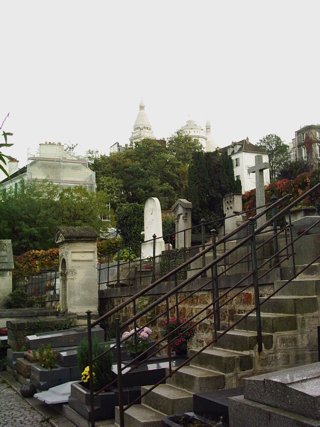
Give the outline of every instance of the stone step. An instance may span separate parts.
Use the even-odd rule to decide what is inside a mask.
[[[245,379],[245,390],[244,395],[246,399],[251,400],[271,406],[293,412],[306,417],[314,418],[320,420],[320,362],[315,363],[261,375]]]
[[[307,265],[308,264],[302,265],[297,265],[296,268],[296,272],[299,273],[303,268],[308,267],[303,271],[305,272],[298,274],[297,278],[300,279],[313,278],[318,279],[320,276],[320,263],[316,263],[312,264],[307,267]],[[281,268],[282,274],[282,278],[284,279],[288,279],[292,278],[293,272],[293,270],[291,266],[287,267],[283,267]]]
[[[139,405],[134,405],[127,409],[124,414],[124,423],[126,427],[162,427],[162,419],[166,414],[162,413],[151,408],[145,405],[137,404]],[[119,418],[119,407],[115,407],[115,422],[118,427],[120,425]]]
[[[318,310],[317,297],[315,296],[274,296],[264,303],[261,307],[261,312],[268,313],[297,314],[313,313]],[[262,297],[260,300],[261,303],[266,299]]]
[[[257,334],[255,331],[239,330],[238,329],[229,331],[224,335],[219,338],[217,345],[221,348],[234,350],[239,351],[245,351],[254,350],[257,345]],[[273,334],[263,333],[262,337],[263,345],[266,350],[270,350],[273,345]]]
[[[193,403],[192,400],[192,393],[182,389],[173,386],[168,384],[160,384],[154,389],[141,399],[142,403],[160,412],[164,413],[168,415],[173,414],[178,414],[190,411],[192,410]],[[143,386],[141,390],[141,394],[145,392],[151,388],[151,386]]]
[[[169,379],[167,380],[167,384],[168,384],[190,391],[194,393],[199,393],[216,389],[222,389],[225,385],[225,378],[223,374],[211,370],[198,367],[194,366],[184,366],[178,371]]]
[[[227,424],[229,420],[228,408],[229,404],[229,398],[236,396],[243,395],[244,389],[243,387],[237,387],[239,388],[234,388],[222,390],[218,390],[202,393],[197,393],[193,395],[193,410],[195,414],[211,419],[212,418],[218,420],[221,416]]]
[[[286,296],[290,295],[301,296],[312,296],[320,294],[320,279],[295,279],[287,284],[281,289],[279,290],[277,295]],[[274,284],[274,289],[277,290],[286,283],[286,280],[277,280]]]
[[[262,331],[269,333],[297,330],[297,320],[295,314],[266,313],[262,312],[261,315]],[[239,329],[255,331],[256,329],[256,316],[254,312],[240,322],[237,326]],[[235,321],[237,321],[243,317],[243,315],[235,315]]]
[[[313,418],[305,417],[282,409],[274,408],[264,404],[245,399],[243,396],[230,397],[229,408],[229,414],[230,426],[235,427],[289,427],[320,427],[320,421]]]
[[[224,349],[216,347],[206,349],[197,355],[191,362],[190,366],[197,366],[218,371],[224,373],[232,373],[236,371],[247,371],[253,369],[253,360],[251,355],[240,352]],[[190,356],[194,355],[198,349],[190,349],[189,352]]]
[[[36,349],[43,345],[51,345],[52,348],[66,347],[70,347],[79,345],[82,340],[87,339],[87,328],[85,327],[70,328],[72,329],[63,330],[55,332],[41,333],[33,335],[26,336],[26,344],[28,349]],[[104,340],[104,333],[103,329],[98,326],[92,329],[92,336],[102,341]]]

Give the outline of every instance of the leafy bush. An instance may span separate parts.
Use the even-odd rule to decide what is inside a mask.
[[[9,294],[5,302],[5,308],[18,308],[33,307],[35,303],[34,299],[27,294],[23,289],[16,289],[10,294]]]
[[[52,369],[56,366],[57,358],[57,354],[52,348],[50,344],[46,346],[42,345],[38,350],[33,350],[33,356],[34,360],[38,362],[40,366],[46,369]]]
[[[93,338],[92,345],[93,371],[93,385],[95,390],[99,390],[101,388],[105,385],[109,383],[112,377],[112,356],[109,345],[104,342],[100,342],[95,338]],[[87,340],[82,340],[79,345],[77,350],[78,362],[78,367],[82,373],[82,377],[87,376],[88,372],[89,358],[89,348]]]

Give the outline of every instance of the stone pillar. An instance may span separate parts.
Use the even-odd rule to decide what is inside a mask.
[[[92,227],[60,227],[56,236],[56,241],[59,245],[59,270],[61,279],[60,294],[60,303],[61,311],[83,316],[88,309],[97,315],[98,311],[98,291],[97,268],[97,233]]]
[[[175,216],[175,245],[176,249],[182,248],[187,247],[185,248],[191,247],[191,229],[192,223],[191,221],[192,203],[185,199],[178,199],[171,209]]]
[[[12,291],[12,271],[14,267],[12,248],[12,244],[11,240],[0,240],[0,308],[2,308],[7,297]]]

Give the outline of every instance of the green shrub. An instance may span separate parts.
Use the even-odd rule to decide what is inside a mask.
[[[27,294],[24,290],[20,289],[16,289],[10,294],[9,294],[5,302],[5,308],[18,308],[33,307],[34,305],[34,299]]]
[[[94,376],[94,380],[93,384],[95,390],[98,390],[111,381],[112,375],[112,355],[108,344],[104,342],[100,342],[95,338],[93,338],[92,347],[93,369]],[[81,373],[84,373],[89,364],[89,348],[87,340],[82,340],[79,345],[77,350],[78,362],[78,366]],[[82,377],[83,381],[86,382],[87,374],[83,374]]]
[[[40,366],[46,369],[52,369],[56,366],[57,360],[57,354],[52,348],[50,344],[48,345],[41,345],[39,349],[33,351],[33,357],[35,361],[39,363]]]

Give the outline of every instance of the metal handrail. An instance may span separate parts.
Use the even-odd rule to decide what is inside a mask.
[[[200,280],[200,285],[193,291],[186,289],[187,285],[202,277],[208,271],[214,272],[228,257],[243,247],[251,245],[251,249],[239,258],[242,263],[247,257],[248,264],[252,263],[252,269],[246,274],[242,276],[238,282],[221,294],[213,295],[210,303],[197,312],[186,321],[154,344],[152,348],[154,354],[158,346],[167,340],[168,344],[160,348],[170,347],[172,337],[182,335],[182,326],[191,329],[205,320],[217,314],[217,310],[223,307],[234,298],[250,287],[254,286],[255,303],[252,309],[231,325],[222,331],[215,330],[214,337],[178,367],[173,370],[171,357],[169,352],[169,371],[164,379],[168,378],[188,363],[201,352],[216,342],[229,331],[236,326],[251,313],[256,311],[257,317],[261,321],[260,311],[260,307],[265,301],[260,302],[258,286],[262,277],[275,268],[281,267],[282,263],[289,258],[288,248],[292,248],[291,256],[294,264],[294,243],[310,230],[315,224],[310,227],[305,232],[294,239],[287,238],[287,228],[285,224],[282,228],[272,227],[271,236],[266,237],[267,244],[272,243],[273,239],[277,240],[281,234],[285,235],[286,245],[279,250],[273,250],[272,255],[258,265],[257,251],[263,248],[264,243],[256,244],[256,237],[289,213],[290,209],[319,188],[319,183],[273,216],[263,225],[255,229],[254,224],[257,219],[271,209],[277,208],[288,196],[277,201],[242,225],[236,230],[221,238],[218,242],[214,242],[184,263],[163,276],[162,278],[155,281],[132,297],[93,322],[88,312],[88,335],[92,334],[90,329],[110,317],[118,315],[122,309],[132,303],[135,311],[137,299],[153,290],[160,284],[168,280],[170,276],[177,278],[177,274],[182,270],[211,251],[215,251],[218,245],[222,245],[234,235],[251,224],[251,228],[240,242],[235,244],[223,254],[215,257],[191,277],[179,283],[175,280],[174,287],[165,293],[138,313],[134,312],[130,319],[121,323],[117,319],[118,386],[120,397],[119,403],[120,409],[120,426],[124,426],[123,415],[124,411],[135,403],[135,400],[125,407],[121,395],[123,370],[129,367],[133,370],[132,361],[127,363],[124,368],[121,364],[121,345],[125,343],[125,339],[121,339],[121,332],[132,323],[136,328],[139,320],[144,324],[139,326],[137,332],[148,325],[164,316],[168,319],[172,310],[179,313],[178,291],[183,291],[187,294],[182,301],[186,301],[192,295],[217,280],[225,272],[220,272],[205,280]],[[150,319],[141,321],[144,316],[161,304],[165,303],[165,308]],[[257,325],[258,352],[262,350],[261,322]],[[274,263],[266,272],[258,275],[258,270],[264,266]],[[302,270],[298,272],[294,266],[294,273],[288,282],[298,275]],[[94,394],[92,390],[91,397],[92,410],[94,406]],[[174,296],[176,302],[170,306],[169,299]],[[148,393],[162,381],[152,386],[144,395]],[[227,298],[231,291],[235,289],[236,293]],[[91,425],[94,426],[94,420],[91,420]],[[204,317],[196,318],[204,313]],[[241,290],[236,290],[242,284]],[[238,265],[239,260],[233,264]],[[249,284],[244,284],[247,279]],[[287,254],[282,255],[285,250]],[[252,278],[253,283],[248,279]],[[279,259],[280,254],[283,259]]]

